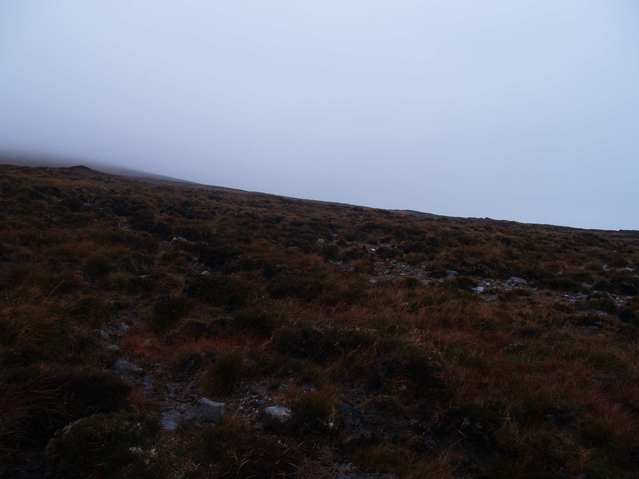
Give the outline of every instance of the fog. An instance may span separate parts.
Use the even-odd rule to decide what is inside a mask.
[[[65,0],[6,0],[0,3],[0,149],[32,151],[96,161],[211,184],[309,198],[389,208],[412,209],[447,215],[487,217],[585,227],[639,229],[639,3],[634,0],[393,0],[255,1]]]

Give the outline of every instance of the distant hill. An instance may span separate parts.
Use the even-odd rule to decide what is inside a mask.
[[[0,152],[0,164],[34,167],[68,167],[83,166],[97,171],[114,175],[151,180],[157,180],[181,183],[193,183],[189,181],[152,173],[133,169],[110,165],[85,159],[76,159],[50,155],[20,152]]]

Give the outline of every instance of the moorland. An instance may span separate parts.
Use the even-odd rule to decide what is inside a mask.
[[[639,462],[639,232],[586,230],[485,219],[466,219],[304,200],[185,183],[110,175],[84,167],[38,168],[0,165],[0,476],[10,478],[389,478],[582,478],[636,478]]]

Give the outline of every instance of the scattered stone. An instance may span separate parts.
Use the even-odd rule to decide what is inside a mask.
[[[111,344],[107,345],[106,349],[111,352],[118,352],[120,351],[120,347],[116,344]]]
[[[111,329],[113,334],[117,336],[124,336],[128,332],[130,328],[128,324],[122,322],[114,325]]]
[[[161,428],[166,431],[172,431],[176,430],[183,420],[183,416],[179,411],[175,410],[170,410],[161,412],[160,424]]]
[[[151,395],[153,388],[154,382],[152,376],[148,375],[145,375],[142,381],[142,388],[146,395]]]
[[[102,329],[98,329],[94,331],[96,332],[96,334],[100,339],[105,340],[105,341],[110,339],[108,332]]]
[[[191,409],[188,414],[188,419],[195,422],[214,423],[220,423],[223,417],[225,410],[225,404],[220,402],[216,402],[206,398],[200,398],[197,402]]]
[[[292,417],[292,412],[289,408],[282,406],[275,405],[264,408],[263,412],[268,419],[281,422],[282,423],[287,422]]]
[[[485,292],[486,288],[483,286],[477,286],[472,288],[472,291],[477,294],[482,294]]]
[[[121,358],[116,360],[112,367],[113,370],[119,373],[126,374],[134,374],[138,375],[143,373],[143,369],[131,362],[125,359]]]
[[[513,288],[523,287],[527,285],[528,283],[525,279],[518,277],[513,276],[506,281],[506,286]]]

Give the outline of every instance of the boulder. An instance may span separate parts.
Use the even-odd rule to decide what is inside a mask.
[[[133,374],[137,375],[143,373],[143,369],[129,361],[125,359],[121,358],[116,360],[112,367],[115,372],[123,374]]]
[[[160,425],[163,430],[168,431],[172,431],[176,430],[183,420],[182,414],[178,410],[170,409],[172,410],[163,411],[161,415],[160,421]]]
[[[292,415],[292,411],[288,408],[283,406],[276,405],[264,408],[263,412],[266,418],[273,421],[277,421],[283,423],[289,421]]]
[[[199,399],[195,405],[191,409],[188,414],[188,419],[195,422],[206,423],[218,423],[222,421],[225,410],[225,404],[220,402],[216,402],[204,397]]]

